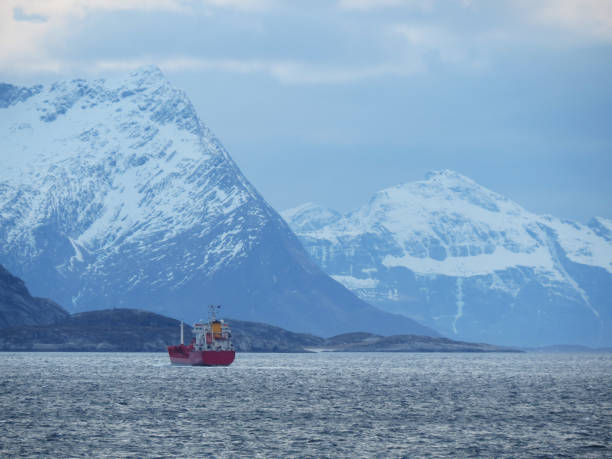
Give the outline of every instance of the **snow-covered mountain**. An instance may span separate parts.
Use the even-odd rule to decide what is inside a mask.
[[[376,193],[366,205],[344,216],[310,203],[282,213],[309,253],[327,273],[368,302],[386,310],[406,315],[434,328],[451,337],[502,344],[525,345],[568,343],[612,346],[612,220],[596,217],[588,225],[532,214],[514,202],[481,186],[456,172],[446,170],[429,174],[425,180],[392,187]]]
[[[34,295],[52,298],[72,311],[113,307],[143,308],[190,321],[199,319],[208,303],[222,303],[225,316],[267,322],[293,330],[329,335],[346,331],[365,330],[380,333],[429,332],[412,321],[372,308],[327,276],[311,261],[288,226],[247,181],[216,137],[200,120],[185,94],[171,85],[156,67],[145,67],[120,80],[76,80],[28,88],[0,84],[0,262],[26,281]]]

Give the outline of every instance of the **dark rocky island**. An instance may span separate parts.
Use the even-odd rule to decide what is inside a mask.
[[[278,327],[260,323],[228,319],[232,332],[233,340],[237,351],[242,352],[307,352],[306,348],[319,346],[325,341],[321,338],[310,334],[294,333]]]
[[[179,343],[180,337],[180,321],[150,312],[130,309],[109,309],[75,314],[58,323],[38,326],[23,326],[0,329],[0,351],[95,351],[118,352],[165,352],[167,345]],[[320,345],[324,340],[315,336],[289,332],[281,328],[263,324],[233,320],[230,323],[236,350],[244,352],[305,352],[304,347]],[[185,343],[190,342],[192,336],[190,327],[185,326]]]
[[[366,333],[349,333],[336,336],[325,340],[321,346],[308,349],[315,351],[346,352],[522,352],[516,349],[481,343],[475,343],[456,341],[446,338],[439,338],[417,335],[403,335],[383,336]]]
[[[0,329],[0,350],[9,351],[158,352],[165,352],[167,345],[179,343],[179,321],[150,312],[130,309],[111,309],[74,314],[55,324],[20,326]],[[340,335],[327,339],[311,335],[291,332],[271,325],[237,320],[228,320],[231,327],[235,347],[238,352],[316,352],[324,351],[341,352],[507,352],[513,350],[486,344],[465,343],[447,339],[413,335],[399,335],[386,337],[364,333],[353,333]],[[190,327],[185,327],[185,341],[189,342],[192,338]]]

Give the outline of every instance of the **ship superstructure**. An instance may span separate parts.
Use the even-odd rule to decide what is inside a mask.
[[[209,308],[209,316],[207,322],[201,321],[193,325],[193,331],[194,337],[189,345],[184,345],[184,335],[183,324],[181,321],[181,344],[173,346],[168,346],[168,351],[170,359],[173,364],[208,366],[215,366],[219,365],[224,366],[230,365],[235,360],[235,352],[231,337],[231,331],[228,324],[222,319],[216,319],[216,311],[220,307],[212,305]]]

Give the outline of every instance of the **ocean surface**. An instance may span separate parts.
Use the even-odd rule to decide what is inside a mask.
[[[465,457],[612,457],[612,354],[416,354],[412,353],[272,354],[238,354],[234,365],[225,368],[171,367],[165,354],[81,353],[0,353],[0,457],[30,456],[61,457],[105,456],[114,457],[294,456]]]

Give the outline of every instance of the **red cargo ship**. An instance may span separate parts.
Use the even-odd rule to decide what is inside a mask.
[[[181,321],[181,344],[167,347],[171,363],[174,364],[200,366],[226,366],[231,364],[235,358],[235,352],[231,338],[231,332],[227,323],[222,320],[216,319],[215,312],[215,306],[210,306],[209,319],[207,323],[201,322],[194,324],[193,331],[195,336],[189,345],[184,344],[183,324]]]

